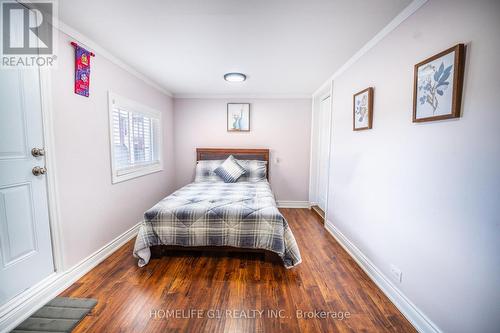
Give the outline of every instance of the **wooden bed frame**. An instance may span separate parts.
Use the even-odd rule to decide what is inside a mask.
[[[190,252],[199,253],[201,252],[221,255],[221,253],[250,254],[263,256],[265,261],[274,262],[278,263],[280,260],[279,256],[271,251],[260,249],[240,248],[224,246],[209,246],[187,247],[168,245],[151,246],[152,258],[157,258],[168,254],[172,255],[185,255]],[[204,160],[220,160],[225,159],[231,155],[238,159],[267,161],[267,169],[266,176],[269,181],[269,149],[250,149],[228,148],[197,148],[196,151],[197,157],[197,161]]]
[[[222,160],[227,158],[228,156],[233,155],[236,159],[253,160],[259,160],[267,162],[266,173],[266,177],[269,181],[269,170],[270,166],[269,159],[269,149],[250,149],[228,148],[196,148],[197,157],[197,161],[204,160]]]

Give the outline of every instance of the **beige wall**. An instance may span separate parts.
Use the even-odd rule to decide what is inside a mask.
[[[176,99],[174,103],[175,115],[175,154],[176,186],[180,187],[193,181],[196,159],[195,148],[200,147],[270,148],[271,152],[270,173],[270,181],[277,200],[308,201],[309,164],[311,113],[311,99],[246,99],[242,100],[210,99]],[[227,102],[243,102],[251,104],[251,132],[233,133],[227,132],[226,123],[226,106]]]
[[[500,1],[460,1],[430,0],[333,82],[333,138],[328,219],[344,234],[389,278],[391,263],[403,271],[403,282],[394,284],[444,332],[496,332],[500,326],[498,313],[500,264],[500,105],[497,100],[500,90]],[[458,119],[417,124],[412,122],[413,65],[458,43],[467,43],[467,54],[462,117]],[[369,86],[374,86],[374,109],[373,130],[352,132],[352,94]]]
[[[71,38],[60,32],[59,38],[58,68],[53,70],[52,77],[53,109],[55,126],[57,181],[62,230],[64,264],[67,269],[76,264],[121,234],[141,220],[143,212],[162,198],[171,193],[174,187],[173,142],[173,105],[171,98],[153,88],[98,54],[92,60],[90,98],[77,95],[73,93],[74,57],[74,49],[70,44]],[[112,185],[111,180],[108,110],[108,90],[145,104],[150,107],[163,112],[164,126],[164,171]]]

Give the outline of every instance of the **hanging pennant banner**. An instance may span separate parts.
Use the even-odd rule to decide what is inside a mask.
[[[90,57],[95,56],[95,54],[83,48],[74,42],[70,42],[75,48],[75,84],[74,89],[75,93],[82,96],[89,97],[90,71]]]

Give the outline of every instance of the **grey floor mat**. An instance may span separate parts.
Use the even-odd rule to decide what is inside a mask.
[[[15,328],[11,333],[33,333],[42,332],[46,333],[51,332],[71,332],[81,319],[85,317],[92,309],[97,304],[97,300],[93,299],[78,298],[56,297]]]

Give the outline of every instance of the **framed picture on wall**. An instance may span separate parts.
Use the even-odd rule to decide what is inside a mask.
[[[454,118],[460,117],[460,110],[462,93],[465,62],[465,48],[463,44],[459,44],[455,46],[437,54],[415,65],[414,74],[413,122],[422,122]]]
[[[368,129],[372,129],[373,109],[373,88],[369,87],[353,95],[353,130],[355,131]]]
[[[227,131],[232,132],[241,132],[250,131],[250,103],[227,103]]]

